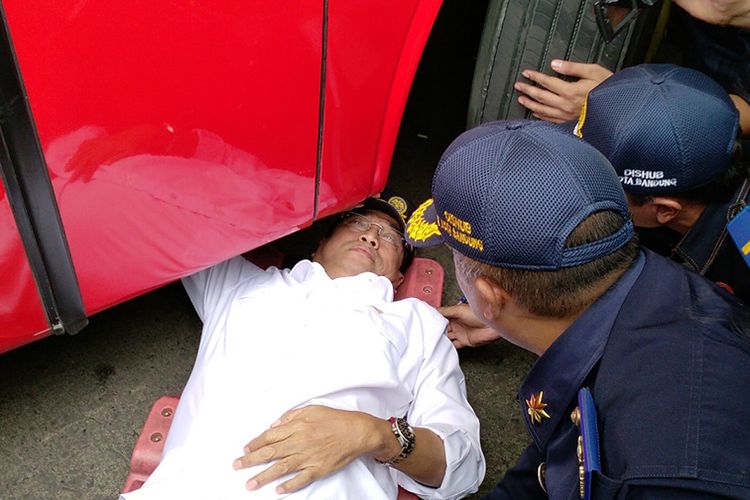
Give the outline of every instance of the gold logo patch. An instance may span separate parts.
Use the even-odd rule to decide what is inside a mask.
[[[403,198],[396,196],[391,196],[387,201],[391,206],[395,208],[400,215],[404,220],[406,219],[407,203]]]

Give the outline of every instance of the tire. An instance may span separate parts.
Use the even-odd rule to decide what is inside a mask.
[[[640,10],[637,19],[624,29],[609,43],[605,42],[598,29],[593,8],[594,0],[491,0],[488,10],[478,52],[470,97],[467,123],[469,128],[492,120],[529,118],[531,113],[517,102],[518,93],[513,87],[523,69],[532,69],[553,75],[548,63],[555,58],[584,62],[595,62],[613,71],[641,61],[658,16],[658,8]]]

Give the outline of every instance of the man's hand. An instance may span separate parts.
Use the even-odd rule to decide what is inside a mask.
[[[457,349],[464,347],[475,347],[491,343],[499,339],[501,335],[493,329],[487,326],[473,313],[468,304],[456,304],[458,305],[442,307],[437,310],[450,321],[447,330],[447,335]]]
[[[361,456],[372,451],[371,428],[376,418],[361,412],[338,410],[322,406],[313,405],[288,411],[266,431],[245,446],[245,455],[234,461],[234,468],[239,469],[266,463],[275,460],[275,463],[249,480],[246,485],[249,490],[255,490],[274,480],[291,473],[298,473],[277,487],[276,492],[280,494],[296,491],[316,480],[335,472]]]
[[[612,75],[611,71],[597,64],[589,64],[558,60],[553,60],[549,66],[559,74],[579,78],[574,82],[569,82],[556,77],[532,70],[523,70],[522,75],[533,82],[537,83],[539,87],[520,81],[515,83],[514,88],[525,95],[519,97],[518,102],[531,111],[536,118],[555,123],[561,123],[577,119],[586,96],[590,90]]]
[[[750,28],[750,0],[674,0],[676,4],[682,8],[694,17],[712,24],[725,25],[729,25],[747,29]]]

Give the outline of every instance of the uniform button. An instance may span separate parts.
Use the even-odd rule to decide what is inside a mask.
[[[571,412],[570,416],[571,420],[576,427],[579,427],[580,421],[580,412],[579,407],[577,407]]]

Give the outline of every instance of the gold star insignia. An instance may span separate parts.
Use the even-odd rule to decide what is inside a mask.
[[[530,399],[526,400],[526,403],[528,407],[527,411],[533,424],[537,424],[541,423],[543,417],[546,418],[551,418],[549,414],[544,410],[548,405],[543,402],[543,391],[541,391],[536,395],[532,394]]]

